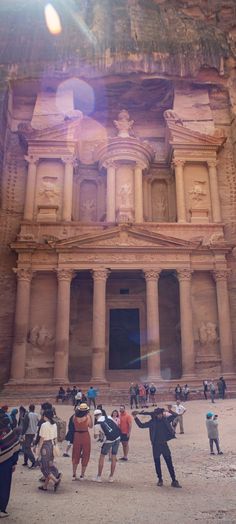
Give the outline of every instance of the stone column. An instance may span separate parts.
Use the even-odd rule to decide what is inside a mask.
[[[185,196],[184,175],[184,161],[180,160],[174,160],[175,172],[176,193],[177,211],[177,218],[179,223],[185,223],[186,221],[186,213]]]
[[[31,269],[25,269],[22,268],[18,269],[13,269],[17,276],[17,282],[16,307],[15,312],[14,335],[14,339],[11,364],[11,380],[23,380],[25,376],[26,353],[27,349],[27,337],[29,326],[30,297],[31,287],[32,273]]]
[[[135,167],[134,174],[134,188],[135,208],[135,222],[142,223],[143,221],[143,180],[142,167],[138,165]]]
[[[93,279],[93,317],[92,340],[92,373],[91,382],[106,382],[105,373],[105,358],[106,344],[105,340],[106,326],[106,283],[109,273],[108,269],[96,269],[92,271]]]
[[[161,377],[160,368],[160,344],[159,321],[159,314],[158,291],[158,283],[160,272],[162,270],[153,270],[145,270],[144,274],[146,282],[146,301],[147,323],[147,346],[148,350],[147,357],[147,367],[148,379],[150,382],[155,381]]]
[[[227,280],[229,272],[228,270],[215,270],[213,274],[216,284],[218,315],[219,324],[220,346],[221,353],[222,373],[233,373],[234,371],[233,343],[232,338],[232,330],[230,314],[230,307]]]
[[[28,170],[26,188],[25,200],[24,211],[24,220],[33,220],[34,216],[35,195],[36,181],[37,169],[37,165],[38,159],[36,159],[32,156],[25,156],[25,160],[29,161],[28,162]]]
[[[208,162],[209,178],[210,186],[211,200],[212,210],[212,214],[213,222],[221,222],[221,211],[219,194],[217,173],[216,162],[217,161],[210,161],[212,162]]]
[[[61,159],[65,162],[64,179],[63,201],[62,218],[62,220],[67,221],[71,221],[72,217],[72,208],[73,186],[73,178],[74,160],[70,158],[71,159]]]
[[[115,222],[116,220],[116,170],[115,165],[112,161],[107,164],[107,187],[106,208],[106,212],[107,216],[106,221],[109,222]]]
[[[73,275],[73,271],[69,269],[58,269],[57,272],[58,284],[57,307],[56,332],[56,343],[54,361],[54,382],[63,383],[68,381],[68,370],[69,348],[69,335],[70,313],[70,288]]]
[[[182,371],[183,377],[190,377],[194,376],[195,372],[195,355],[194,348],[193,325],[192,311],[191,294],[191,280],[192,270],[188,269],[179,269],[178,272],[180,303],[181,336],[182,356]]]

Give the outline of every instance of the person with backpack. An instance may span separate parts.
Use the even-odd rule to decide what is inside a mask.
[[[149,428],[150,439],[152,446],[154,462],[158,479],[157,486],[161,487],[163,486],[163,482],[160,458],[162,454],[165,461],[172,480],[171,486],[175,488],[181,488],[181,486],[176,478],[174,467],[172,461],[171,453],[169,448],[167,442],[175,437],[175,433],[170,423],[178,416],[173,411],[167,418],[164,409],[158,407],[152,412],[143,412],[139,413],[136,411],[131,412],[135,421],[139,428]],[[149,415],[150,420],[146,422],[141,422],[137,416],[138,414],[143,415]]]
[[[104,465],[105,456],[109,454],[111,449],[111,467],[110,471],[109,482],[113,482],[113,478],[116,466],[117,459],[116,458],[120,442],[120,430],[118,426],[114,420],[109,416],[104,416],[99,408],[94,411],[94,437],[98,442],[102,444],[101,449],[98,466],[98,471],[97,475],[93,480],[97,482],[102,482],[101,478]]]

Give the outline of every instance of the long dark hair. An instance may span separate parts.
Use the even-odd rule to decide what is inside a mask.
[[[54,414],[52,409],[48,409],[44,411],[43,416],[47,418],[49,421],[52,426],[55,423],[54,418]]]

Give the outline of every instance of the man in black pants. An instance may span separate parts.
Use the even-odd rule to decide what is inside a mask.
[[[137,418],[138,412],[133,410],[132,414],[137,425],[141,428],[149,428],[150,438],[151,441],[156,472],[158,477],[158,486],[163,486],[163,482],[162,475],[160,457],[163,456],[172,480],[171,486],[175,488],[181,488],[181,486],[176,478],[171,455],[167,442],[175,437],[175,433],[170,423],[176,418],[176,414],[172,412],[167,418],[164,414],[164,409],[158,408],[151,412],[141,412],[140,415],[148,415],[152,418],[147,422],[142,422]]]

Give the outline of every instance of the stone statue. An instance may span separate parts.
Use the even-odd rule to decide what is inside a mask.
[[[167,205],[166,194],[165,196],[164,192],[160,192],[158,199],[159,200],[154,201],[154,212],[155,218],[166,218],[167,212]]]
[[[34,347],[39,349],[44,347],[51,343],[54,339],[53,335],[44,325],[40,326],[36,325],[29,331],[28,336],[28,342]]]
[[[95,219],[96,203],[95,199],[87,199],[82,205],[83,219],[89,221],[93,220]]]
[[[201,322],[199,329],[198,328],[199,334],[199,340],[201,345],[204,346],[208,345],[212,345],[219,341],[217,326],[215,323],[208,321],[210,322]]]
[[[204,181],[194,181],[194,184],[192,188],[189,192],[189,194],[192,200],[198,202],[202,201],[207,194],[207,192],[204,186],[207,183]]]
[[[113,122],[116,127],[118,130],[118,137],[125,138],[130,137],[130,133],[129,132],[132,127],[133,127],[134,121],[129,119],[130,118],[129,114],[127,110],[123,109],[118,115],[118,120],[114,120]]]
[[[124,207],[128,207],[131,205],[130,200],[132,192],[131,185],[127,183],[121,186],[119,193],[121,205]]]

